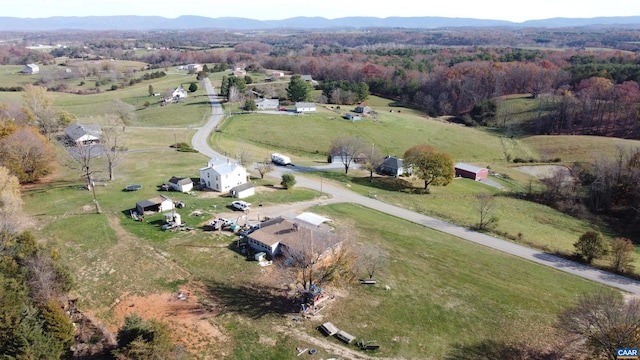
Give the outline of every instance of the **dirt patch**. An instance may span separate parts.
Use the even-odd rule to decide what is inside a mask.
[[[214,316],[215,312],[199,303],[198,299],[188,292],[183,292],[185,299],[179,299],[177,294],[163,293],[146,296],[128,296],[121,300],[113,309],[113,316],[117,323],[123,324],[125,317],[135,313],[146,320],[156,319],[168,325],[174,335],[177,343],[184,345],[187,352],[195,353],[209,349],[212,342],[223,343],[228,340],[226,335],[209,321],[210,317]]]
[[[166,292],[149,294],[135,290],[137,294],[124,292],[110,305],[102,309],[90,309],[87,314],[97,319],[99,314],[110,313],[109,318],[100,319],[112,334],[116,334],[119,328],[124,322],[125,317],[134,313],[147,320],[153,319],[163,322],[171,330],[177,344],[182,344],[186,352],[193,354],[204,353],[211,354],[213,349],[217,352],[213,358],[224,358],[223,353],[225,347],[214,345],[228,343],[228,338],[211,320],[217,313],[216,306],[207,299],[201,302],[197,295],[204,293],[203,286],[193,280],[188,272],[169,259],[163,254],[126,231],[122,226],[116,216],[109,216],[109,225],[115,232],[119,242],[106,253],[105,262],[109,263],[109,257],[123,257],[127,253],[135,253],[140,258],[144,257],[150,258],[168,273],[174,274],[176,279],[186,280],[185,284],[179,287],[184,297],[179,298],[177,293]],[[136,277],[136,271],[131,271],[125,276]],[[113,270],[114,275],[123,273]]]

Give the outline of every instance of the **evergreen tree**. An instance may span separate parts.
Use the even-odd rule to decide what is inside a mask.
[[[293,75],[288,86],[286,90],[287,92],[288,99],[294,102],[299,102],[308,101],[310,97],[311,92],[311,88],[307,82],[302,79],[300,75]]]

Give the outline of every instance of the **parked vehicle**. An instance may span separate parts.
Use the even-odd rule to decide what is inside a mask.
[[[233,201],[231,204],[232,207],[237,210],[246,211],[250,209],[250,204],[246,202],[241,200],[236,200],[238,201]]]
[[[271,156],[272,161],[274,164],[281,165],[285,166],[290,164],[291,162],[290,158],[287,156],[281,154],[275,153],[274,152]]]

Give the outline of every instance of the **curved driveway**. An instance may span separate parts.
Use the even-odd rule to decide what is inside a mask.
[[[587,279],[619,289],[634,294],[640,294],[640,282],[618,275],[596,269],[552,255],[461,227],[368,197],[360,195],[345,189],[326,182],[297,175],[295,185],[315,189],[333,197],[325,202],[343,202],[354,203],[370,208],[470,241],[507,253]],[[209,147],[207,139],[224,114],[217,97],[213,95],[213,89],[209,79],[204,79],[205,87],[212,105],[212,114],[207,124],[198,130],[192,141],[195,149],[210,157],[226,158]],[[309,168],[287,167],[276,167],[276,171],[270,175],[280,177],[281,173],[286,171],[303,172]]]

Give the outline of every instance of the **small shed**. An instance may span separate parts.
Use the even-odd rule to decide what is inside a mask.
[[[355,108],[354,107],[354,112],[362,114],[367,114],[371,113],[372,109],[369,106],[361,104]]]
[[[236,198],[245,198],[251,196],[255,194],[255,189],[252,183],[246,183],[233,187],[230,191],[231,195]]]
[[[455,170],[455,177],[467,178],[472,179],[476,181],[480,181],[488,178],[488,169],[486,168],[476,166],[464,163],[458,163],[454,166]]]
[[[160,212],[174,209],[174,202],[169,198],[163,195],[158,196],[150,199],[140,201],[136,203],[136,209],[138,213],[142,215],[146,212]]]
[[[332,336],[336,334],[339,330],[335,325],[330,322],[326,322],[317,328],[327,336]]]
[[[343,118],[344,118],[351,121],[358,121],[362,119],[363,118],[359,115],[355,115],[350,113],[348,113],[343,116]]]
[[[21,73],[28,74],[35,74],[39,73],[39,66],[33,63],[32,63],[25,65],[25,66],[21,71]]]
[[[193,183],[192,179],[188,177],[182,178],[176,177],[174,176],[169,179],[169,185],[173,190],[185,193],[191,191],[193,188]]]
[[[343,330],[339,330],[335,335],[335,337],[343,341],[348,344],[355,340],[355,336],[352,335],[348,333]]]

